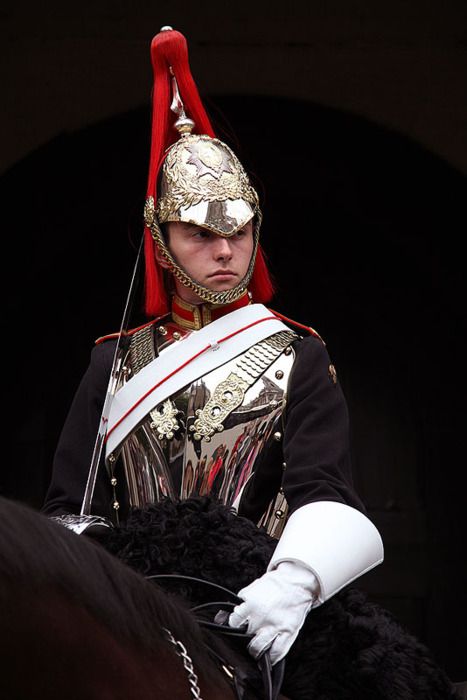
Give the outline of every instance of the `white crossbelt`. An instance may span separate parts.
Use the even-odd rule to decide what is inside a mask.
[[[280,331],[288,330],[286,325],[261,304],[253,304],[234,311],[176,342],[142,369],[116,392],[111,406],[106,441],[106,457],[114,452],[127,436],[152,409],[194,381],[241,354],[260,341]]]

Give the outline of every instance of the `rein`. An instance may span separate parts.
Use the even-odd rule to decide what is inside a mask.
[[[207,587],[226,594],[231,600],[215,600],[190,607],[190,611],[195,614],[196,621],[202,627],[229,638],[237,638],[249,643],[254,635],[248,633],[245,628],[232,628],[228,626],[229,611],[243,601],[238,595],[221,585],[199,578],[185,575],[173,574],[157,574],[148,576],[147,580],[162,581],[168,581],[193,583]],[[284,674],[285,659],[272,666],[268,649],[256,661],[262,681],[265,700],[278,700]],[[229,680],[234,686],[238,700],[243,700],[245,693],[245,687],[248,681],[247,674],[230,665],[216,652],[208,646],[210,652],[216,659]],[[179,652],[189,676],[190,689],[194,697],[201,700],[200,695],[196,695],[192,682],[192,676],[197,679],[191,660],[182,643],[169,637],[171,642],[183,649],[190,663],[190,670],[185,664],[185,657]],[[196,613],[215,607],[217,613],[212,621],[199,617]]]

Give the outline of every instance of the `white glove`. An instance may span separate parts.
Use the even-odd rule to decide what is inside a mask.
[[[238,628],[248,623],[248,632],[255,635],[248,647],[251,654],[256,658],[269,648],[272,665],[285,657],[296,638],[313,603],[317,596],[319,585],[312,571],[298,563],[290,561],[282,561],[275,570],[268,572],[237,593],[245,602],[236,606],[229,618],[229,626]]]

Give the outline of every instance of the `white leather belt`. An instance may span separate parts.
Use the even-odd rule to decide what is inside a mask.
[[[253,304],[234,311],[176,342],[141,370],[116,392],[111,405],[106,442],[106,456],[114,452],[127,436],[152,409],[187,385],[234,358],[262,340],[280,331],[288,330],[286,325],[261,304]]]

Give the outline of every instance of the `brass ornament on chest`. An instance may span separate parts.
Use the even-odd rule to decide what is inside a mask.
[[[176,432],[180,430],[181,426],[178,420],[179,412],[173,403],[168,399],[161,406],[154,409],[149,413],[152,420],[150,427],[157,431],[157,436],[160,440],[165,439],[172,440]]]
[[[220,382],[214,390],[212,396],[203,408],[196,411],[196,419],[189,429],[193,434],[193,439],[198,441],[204,438],[208,443],[215,433],[223,431],[226,418],[243,403],[246,392],[278,357],[297,335],[290,331],[281,331],[258,343],[241,356],[237,363],[236,371],[230,373],[226,380]],[[283,372],[279,370],[282,376]]]
[[[197,440],[205,439],[208,443],[211,438],[216,432],[220,432],[224,429],[223,422],[232,411],[242,404],[246,391],[249,387],[248,383],[232,372],[227,378],[218,385],[214,391],[212,396],[203,408],[196,411],[196,417],[195,423],[189,427],[193,434],[193,438]]]

